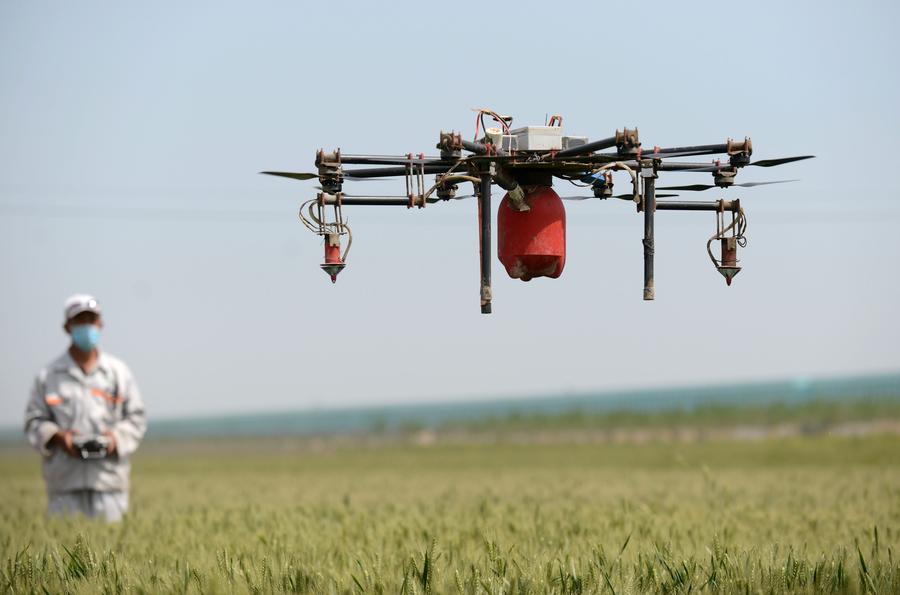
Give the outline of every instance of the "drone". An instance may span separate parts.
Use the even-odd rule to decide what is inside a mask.
[[[559,278],[566,261],[566,211],[562,201],[621,199],[633,202],[638,213],[643,213],[644,300],[654,300],[654,221],[656,211],[707,211],[715,214],[717,228],[705,244],[709,258],[729,286],[739,271],[737,248],[746,246],[747,218],[739,199],[707,201],[657,200],[680,196],[656,190],[683,192],[758,186],[798,181],[783,180],[736,183],[736,176],[743,167],[772,167],[815,157],[806,155],[752,161],[753,147],[749,136],[740,141],[728,139],[723,144],[643,148],[637,128],[618,130],[611,137],[590,141],[588,137],[565,135],[560,114],[545,119],[545,125],[511,128],[513,118],[485,108],[477,108],[473,141],[465,140],[459,132],[440,132],[438,143],[439,154],[363,155],[318,151],[315,158],[316,172],[263,171],[259,173],[299,180],[319,180],[318,194],[301,205],[298,218],[309,230],[324,239],[324,262],[319,266],[334,282],[345,267],[353,235],[342,210],[347,206],[389,206],[421,209],[445,201],[476,198],[479,232],[481,313],[491,313],[493,297],[491,283],[492,185],[506,191],[497,210],[497,255],[509,276],[526,282],[538,277]],[[403,177],[406,191],[401,195],[359,195],[343,193],[344,182]],[[656,186],[656,180],[661,172],[711,172],[713,184]],[[560,196],[553,188],[554,178],[585,189],[588,195]],[[614,172],[627,174],[630,192],[614,193]],[[690,162],[679,159],[694,156],[719,156],[710,162]],[[473,194],[459,195],[459,184],[472,183]],[[347,240],[342,252],[342,238]]]

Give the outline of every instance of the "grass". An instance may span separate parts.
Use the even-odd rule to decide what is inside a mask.
[[[315,592],[320,593],[689,593],[900,592],[900,436],[884,435],[857,438],[801,437],[755,441],[654,442],[645,444],[439,444],[429,447],[390,445],[374,449],[346,445],[317,452],[294,440],[147,444],[135,461],[131,513],[121,525],[108,526],[77,519],[46,519],[37,456],[9,448],[0,455],[4,498],[0,502],[0,592],[145,593]]]

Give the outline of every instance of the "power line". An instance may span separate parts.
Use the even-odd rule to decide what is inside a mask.
[[[254,210],[194,209],[159,207],[108,207],[92,206],[56,205],[0,205],[0,212],[16,216],[48,218],[102,218],[136,220],[179,220],[242,221],[271,221],[284,218],[292,219],[296,216],[293,210],[276,211]]]

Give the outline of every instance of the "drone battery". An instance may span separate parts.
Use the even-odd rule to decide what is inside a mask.
[[[511,207],[508,195],[501,201],[498,213],[498,256],[510,277],[528,281],[535,277],[543,277],[558,278],[564,269],[566,254],[566,232],[565,209],[559,196],[549,186],[539,186],[525,194],[525,200],[530,210],[526,211],[519,211]]]
[[[516,137],[512,135],[502,135],[500,138],[500,148],[505,151],[509,152],[518,150],[518,146],[516,141]]]
[[[516,149],[522,151],[536,151],[559,150],[562,148],[562,128],[558,126],[528,126],[516,129],[510,131],[510,135],[515,137]]]

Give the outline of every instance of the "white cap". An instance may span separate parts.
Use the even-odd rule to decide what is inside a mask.
[[[86,294],[76,294],[69,297],[64,304],[64,318],[66,322],[75,316],[83,312],[93,312],[100,316],[101,312],[99,304],[93,296]]]

